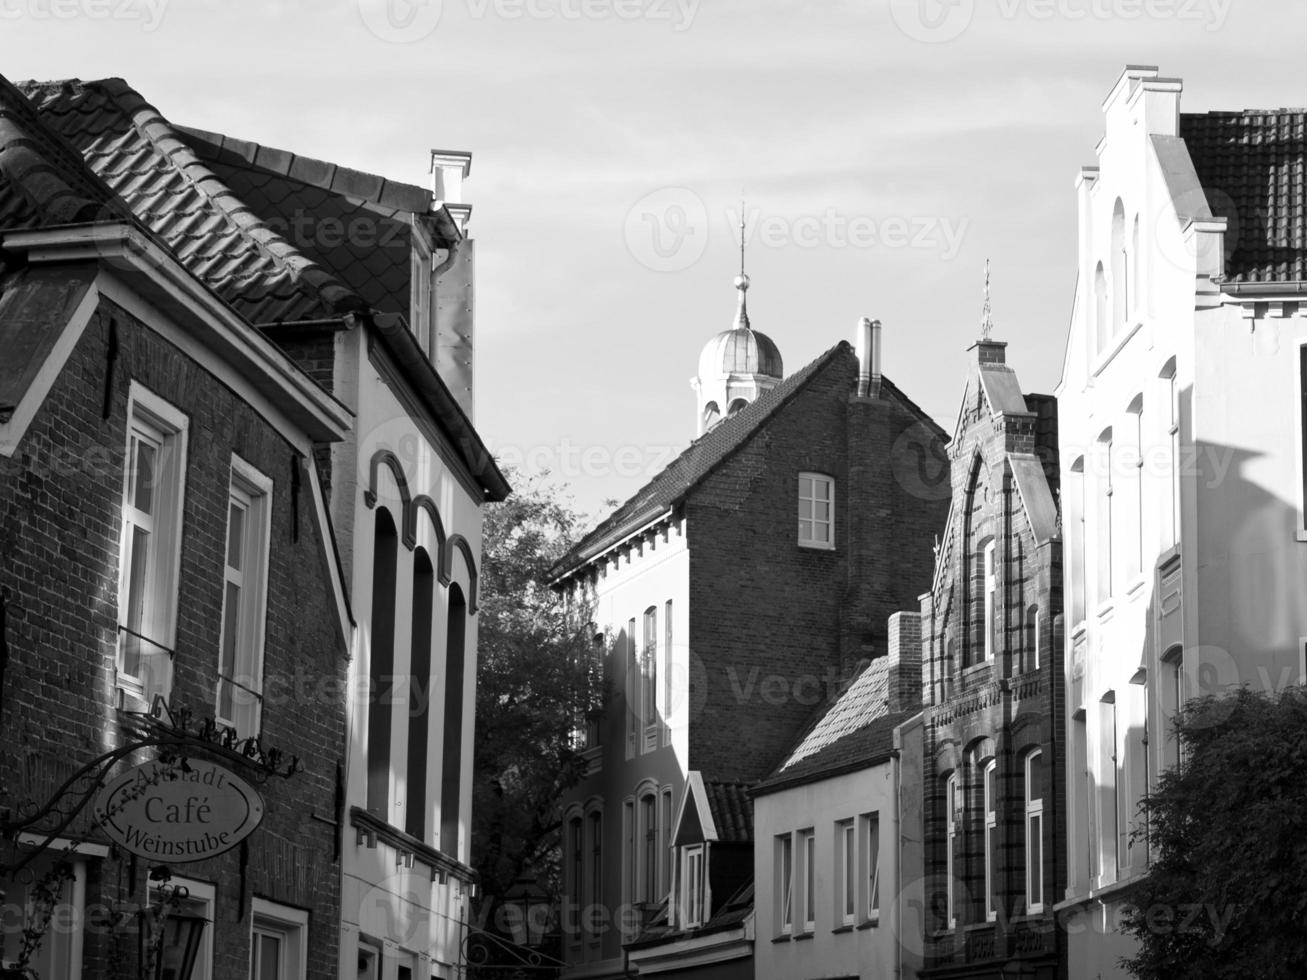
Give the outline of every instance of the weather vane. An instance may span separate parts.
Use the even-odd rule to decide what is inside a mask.
[[[746,242],[745,229],[746,225],[745,220],[745,203],[742,198],[740,213],[740,274],[743,278],[745,274],[745,250]]]
[[[991,301],[990,274],[990,262],[987,257],[985,265],[984,298],[984,303],[982,315],[982,338],[986,340],[990,339],[993,327],[993,321]]]

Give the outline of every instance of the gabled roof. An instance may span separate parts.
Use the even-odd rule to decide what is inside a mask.
[[[1284,109],[1211,112],[1181,115],[1179,133],[1184,140],[1214,215],[1229,218],[1225,280],[1231,282],[1300,282],[1307,278],[1307,109]]]
[[[717,781],[705,780],[703,784],[706,797],[716,830],[718,841],[729,843],[747,843],[753,841],[753,825],[752,802],[747,793],[748,784],[735,781]]]
[[[881,657],[871,661],[840,696],[819,717],[775,770],[751,792],[755,797],[868,766],[890,756],[893,728],[911,713],[889,711],[889,658]]]
[[[178,135],[258,217],[290,239],[298,250],[332,273],[364,299],[373,310],[408,316],[411,281],[411,242],[415,221],[429,227],[435,239],[459,237],[458,229],[446,212],[432,214],[433,193],[426,189],[220,134],[177,126]]]
[[[680,502],[700,483],[758,432],[773,416],[825,368],[840,358],[857,358],[847,340],[840,342],[731,416],[727,417],[694,442],[648,483],[595,527],[555,565],[549,574],[556,580],[575,570],[596,555]],[[923,421],[939,429],[930,418],[886,378],[882,376],[882,397],[897,401]]]
[[[121,78],[98,81],[23,82],[19,87],[38,109],[42,120],[81,153],[86,164],[187,267],[253,324],[327,318],[367,308],[364,300],[324,270],[251,211],[181,138],[181,134]]]

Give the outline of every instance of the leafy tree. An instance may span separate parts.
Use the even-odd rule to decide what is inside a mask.
[[[568,607],[563,597],[549,588],[548,570],[576,540],[580,518],[543,476],[531,479],[513,474],[514,494],[505,502],[486,506],[483,529],[483,554],[479,593],[478,660],[472,850],[474,863],[481,876],[480,922],[493,929],[498,900],[520,875],[535,875],[543,888],[557,894],[562,793],[584,775],[584,763],[571,744],[578,705],[601,704],[598,678],[590,654],[589,610]]]
[[[1254,978],[1298,978],[1307,976],[1307,690],[1295,687],[1276,697],[1243,689],[1235,694],[1190,701],[1177,725],[1184,763],[1161,777],[1158,790],[1142,807],[1156,859],[1146,877],[1132,890],[1125,929],[1140,941],[1136,956],[1122,961],[1140,980],[1216,980]]]

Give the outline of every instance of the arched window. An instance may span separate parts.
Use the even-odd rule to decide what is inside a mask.
[[[1125,235],[1125,219],[1123,202],[1118,198],[1115,205],[1112,222],[1111,239],[1111,268],[1112,318],[1110,334],[1114,335],[1125,326],[1129,301],[1128,256]]]
[[[1032,604],[1027,608],[1025,616],[1025,641],[1024,645],[1025,655],[1025,663],[1024,670],[1029,671],[1037,671],[1040,667],[1040,658],[1039,633],[1040,629],[1039,608],[1037,604]]]
[[[642,724],[646,730],[644,750],[648,750],[657,744],[649,745],[649,729],[657,724],[658,719],[657,700],[657,614],[656,607],[651,606],[646,609],[643,619],[643,644],[641,660],[641,710]]]
[[[1120,513],[1122,529],[1120,547],[1123,556],[1125,585],[1128,589],[1143,569],[1143,496],[1142,492],[1143,440],[1142,411],[1143,399],[1142,393],[1135,396],[1126,408],[1128,416],[1123,434],[1125,445],[1118,465],[1124,492]]]
[[[1071,535],[1071,551],[1070,560],[1066,565],[1066,574],[1070,576],[1071,610],[1072,625],[1078,624],[1085,619],[1087,592],[1086,585],[1088,570],[1086,551],[1086,525],[1087,495],[1085,473],[1085,458],[1081,455],[1071,463],[1069,485],[1064,499],[1069,506],[1066,522]]]
[[[1176,733],[1176,722],[1185,702],[1184,689],[1184,662],[1183,647],[1176,645],[1167,650],[1161,659],[1160,691],[1164,731],[1164,765],[1169,768],[1178,767],[1182,760],[1182,744]]]
[[[639,810],[641,849],[639,865],[640,893],[640,900],[651,905],[658,902],[658,844],[657,801],[655,793],[651,790],[641,796]]]
[[[1096,499],[1097,503],[1096,532],[1097,602],[1103,602],[1113,595],[1114,586],[1113,569],[1113,481],[1115,462],[1112,428],[1108,427],[1099,435],[1097,449],[1098,461],[1096,479]]]
[[[1170,448],[1169,457],[1170,495],[1169,518],[1169,544],[1173,545],[1179,542],[1178,534],[1180,507],[1180,491],[1178,461],[1180,446],[1180,427],[1179,394],[1176,375],[1176,358],[1173,356],[1166,361],[1160,373],[1160,377],[1165,384],[1166,408],[1159,415],[1166,422]]]
[[[583,835],[584,824],[580,815],[570,818],[567,825],[568,829],[566,839],[566,858],[568,870],[567,883],[567,898],[578,905],[585,905],[583,890],[585,881],[584,872],[585,853]]]
[[[730,402],[727,413],[728,417],[733,416],[746,407],[748,403],[745,399],[737,398]]]
[[[602,859],[603,845],[603,812],[595,809],[588,814],[590,857],[589,891],[586,897],[589,903],[601,903],[603,899],[603,863]]]
[[[1043,799],[1044,795],[1042,753],[1037,748],[1026,755],[1024,766],[1025,839],[1024,851],[1026,874],[1026,908],[1028,915],[1043,911],[1043,876],[1042,863],[1043,841]]]
[[[1147,310],[1146,287],[1144,273],[1145,257],[1141,249],[1140,219],[1137,213],[1134,218],[1131,247],[1132,266],[1130,272],[1132,281],[1131,310],[1136,319],[1141,319]]]
[[[409,684],[409,709],[405,829],[410,835],[427,842],[426,821],[429,810],[427,783],[430,703],[432,691],[432,628],[435,582],[433,567],[427,552],[419,546],[414,553],[410,673]]]
[[[703,415],[703,427],[705,431],[713,426],[720,420],[721,414],[718,404],[714,401],[710,401],[704,406]]]
[[[390,781],[394,670],[395,604],[398,551],[398,538],[395,525],[387,509],[377,508],[375,520],[369,668],[369,699],[367,730],[367,782],[366,805],[369,811],[388,820],[391,794]]]
[[[442,769],[440,850],[458,860],[459,819],[462,770],[461,772],[465,658],[466,600],[459,585],[453,582],[448,589],[448,619],[447,630],[444,735]]]
[[[957,906],[958,892],[956,879],[958,870],[959,849],[962,827],[962,800],[958,774],[955,770],[946,776],[944,782],[944,796],[946,837],[945,858],[947,927],[951,929],[957,926]]]
[[[998,643],[996,641],[999,624],[998,592],[997,587],[998,580],[996,564],[996,542],[991,538],[983,547],[984,601],[984,611],[983,632],[985,661],[993,661]]]
[[[984,888],[986,921],[996,920],[998,903],[998,805],[998,784],[996,759],[989,759],[983,766],[984,866]]]

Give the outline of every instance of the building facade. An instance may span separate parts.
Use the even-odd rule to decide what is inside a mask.
[[[1133,948],[1117,927],[1130,882],[1148,871],[1151,844],[1137,805],[1180,755],[1171,722],[1186,700],[1239,687],[1276,691],[1303,680],[1307,611],[1294,599],[1307,584],[1303,446],[1307,331],[1298,294],[1307,273],[1301,240],[1305,206],[1292,189],[1303,166],[1302,113],[1271,111],[1181,113],[1182,83],[1148,66],[1126,68],[1103,102],[1105,128],[1096,166],[1083,169],[1079,181],[1079,281],[1061,383],[1061,461],[1067,535],[1065,595],[1068,753],[1065,781],[1069,808],[1066,893],[1062,903],[1072,977],[1124,977],[1118,960]]]
[[[692,777],[707,787],[756,783],[778,764],[819,706],[856,674],[862,662],[885,653],[887,616],[913,601],[928,580],[929,543],[943,522],[944,503],[919,500],[895,462],[911,455],[908,446],[938,438],[938,428],[880,372],[878,326],[864,323],[859,356],[843,342],[784,380],[777,347],[749,326],[741,278],[735,326],[708,342],[695,386],[702,437],[589,535],[556,567],[557,584],[595,621],[596,655],[604,658],[613,696],[601,721],[589,731],[590,772],[567,799],[564,831],[565,899],[562,915],[567,977],[623,976],[629,953],[622,945],[635,939],[646,962],[685,940],[738,896],[718,886],[705,906],[685,903],[708,893],[693,883],[728,871],[713,862],[740,863],[748,877],[752,859],[718,846],[672,850]],[[709,377],[735,379],[732,391],[759,390],[757,398],[713,412]]]
[[[161,764],[182,779],[160,745],[181,745],[191,768],[211,763],[257,787],[264,813],[261,824],[235,847],[194,860],[171,857],[172,883],[189,891],[180,911],[205,918],[194,979],[336,976],[340,909],[337,769],[346,732],[345,685],[351,625],[313,460],[314,447],[344,439],[352,422],[348,410],[309,379],[229,301],[192,273],[54,131],[19,90],[0,78],[0,350],[0,708],[0,859],[5,897],[0,963],[25,962],[43,978],[134,978],[140,965],[138,909],[159,903],[153,862],[112,843],[95,817],[95,794],[112,766]],[[23,928],[45,932],[41,943],[24,957]],[[142,148],[130,138],[107,152],[135,158]],[[147,797],[146,815],[156,819],[163,804]]]
[[[922,977],[997,978],[1014,974],[1051,979],[1065,975],[1065,949],[1052,913],[1062,887],[1063,738],[1061,636],[1061,545],[1057,503],[1057,406],[1049,396],[1023,395],[1014,371],[1005,364],[1005,343],[989,339],[987,322],[984,338],[976,343],[950,451],[952,495],[947,526],[938,546],[933,584],[920,602],[922,719],[907,730],[924,744],[904,750],[920,760],[920,784],[904,791],[920,795],[921,866],[905,866],[902,888],[919,890],[924,903],[920,952]]]

